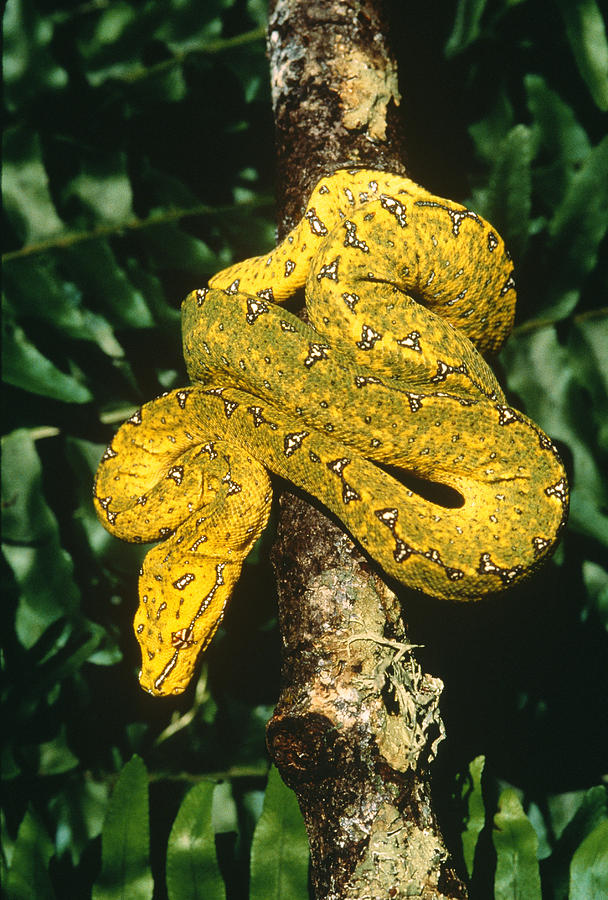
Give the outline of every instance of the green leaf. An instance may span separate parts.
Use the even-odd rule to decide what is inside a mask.
[[[92,400],[92,393],[74,377],[61,371],[32,344],[21,327],[16,324],[9,306],[3,299],[2,332],[2,377],[5,382],[23,390],[68,403],[86,403]]]
[[[66,729],[63,725],[59,731],[58,735],[50,741],[42,743],[39,748],[40,757],[38,770],[40,775],[47,776],[61,774],[75,768],[78,764],[78,758],[72,753],[67,744],[66,737]]]
[[[577,322],[570,328],[568,347],[572,362],[573,377],[581,393],[587,393],[591,400],[589,412],[591,422],[596,426],[593,432],[592,443],[597,444],[598,450],[608,454],[608,368],[606,364],[606,349],[608,345],[608,314],[603,317],[590,317]]]
[[[87,622],[86,625],[74,629],[69,643],[64,647],[65,642],[64,638],[59,638],[56,643],[57,652],[52,656],[44,661],[40,674],[44,674],[47,685],[52,685],[70,677],[80,670],[84,662],[93,662],[96,653],[100,647],[103,654],[103,644],[108,641],[107,633],[103,627],[93,622]],[[106,659],[109,654],[106,650]]]
[[[520,124],[513,127],[502,141],[494,160],[482,213],[497,227],[510,250],[516,256],[523,255],[530,231],[531,195],[532,191],[531,163],[536,151],[536,140],[533,130],[526,126]]]
[[[184,14],[180,16],[166,16],[164,20],[155,30],[155,37],[166,41],[173,51],[184,53],[190,50],[199,51],[212,41],[220,37],[222,30],[221,12],[230,5],[230,0],[206,0],[205,6],[198,10],[194,9],[191,5],[184,5]]]
[[[608,170],[608,137],[605,137],[587,156],[582,166],[573,176],[561,203],[556,209],[548,225],[550,258],[546,264],[551,277],[546,290],[547,301],[546,306],[553,318],[565,316],[573,310],[573,304],[568,298],[573,297],[576,303],[585,278],[596,267],[600,244],[608,229],[608,179],[605,174]]]
[[[541,889],[539,869],[537,858],[538,839],[531,823],[525,814],[515,791],[507,788],[500,796],[498,810],[494,817],[493,841],[497,856],[497,863],[495,877],[495,900],[541,900]]]
[[[6,129],[3,138],[3,156],[2,179],[3,206],[8,219],[15,232],[24,243],[33,243],[65,231],[65,227],[57,213],[49,191],[48,178],[43,162],[38,136],[21,124]]]
[[[169,900],[225,900],[226,892],[217,861],[212,816],[213,797],[216,785],[211,782],[202,782],[190,790],[183,800],[170,834],[167,855],[166,875]]]
[[[125,268],[132,286],[144,296],[148,307],[156,323],[167,328],[167,334],[179,335],[181,327],[181,311],[170,303],[180,304],[182,298],[173,293],[167,298],[163,289],[161,279],[154,273],[149,271],[136,260],[132,258],[127,261]]]
[[[20,825],[6,885],[6,900],[54,900],[55,896],[48,873],[48,863],[54,852],[54,847],[44,828],[35,815],[28,811]]]
[[[67,72],[58,65],[53,57],[50,46],[53,35],[53,27],[48,16],[39,15],[33,3],[22,0],[8,0],[4,13],[3,26],[3,69],[5,93],[8,107],[12,112],[46,90],[58,89],[67,83]]]
[[[163,44],[175,54],[178,61],[189,50],[201,51],[212,39],[220,35],[222,30],[221,11],[232,5],[230,0],[208,0],[199,8],[176,0],[166,5],[167,9],[164,15],[159,15],[159,6],[155,3],[145,4],[140,10],[129,3],[118,0],[110,6],[98,8],[96,16],[91,16],[91,25],[79,41],[79,49],[87,63],[87,77],[92,85],[101,85],[108,79],[122,79],[127,82],[137,84],[152,78],[155,82],[158,72],[154,66],[146,67],[142,59],[142,50],[147,43]],[[160,63],[161,74],[164,66]],[[169,59],[167,63],[171,65],[173,61]]]
[[[574,855],[570,870],[570,889],[569,900],[604,900],[608,895],[608,820],[604,820],[587,836]]]
[[[6,294],[12,298],[11,309],[18,312],[19,319],[25,323],[29,319],[37,319],[46,323],[63,338],[95,341],[104,352],[113,357],[121,357],[123,352],[106,320],[85,307],[82,292],[74,283],[63,278],[58,263],[59,255],[47,253],[33,258],[27,256],[10,260],[4,264],[4,278]]]
[[[566,28],[566,33],[579,70],[597,106],[604,111],[608,110],[608,43],[602,14],[595,0],[558,0]]]
[[[93,900],[151,900],[153,892],[153,881],[149,866],[149,821],[148,778],[145,765],[138,756],[133,756],[121,772],[111,797],[102,830],[102,865],[101,872],[93,888]]]
[[[260,29],[258,36],[258,47],[254,44],[240,48],[240,52],[234,52],[226,56],[226,65],[236,76],[243,87],[245,100],[248,104],[257,101],[269,102],[269,83],[268,78],[261,74],[258,59],[259,54],[264,46],[265,34],[265,29]],[[235,194],[235,199],[239,198]]]
[[[457,6],[456,15],[452,32],[446,44],[445,55],[449,58],[461,52],[478,38],[480,34],[480,21],[488,0],[460,0]]]
[[[109,243],[104,239],[88,241],[63,251],[63,260],[74,281],[88,298],[91,307],[98,308],[114,327],[127,326],[138,328],[150,327],[153,323],[153,319],[144,296],[131,283]]]
[[[155,268],[160,271],[164,269],[181,269],[200,272],[199,278],[205,273],[214,272],[221,263],[216,255],[204,242],[193,237],[178,227],[170,224],[154,226],[148,229],[146,234],[148,251],[154,259]]]
[[[582,570],[583,581],[586,588],[589,601],[589,608],[595,610],[606,632],[608,632],[608,571],[590,560],[583,561]]]
[[[514,120],[514,114],[512,104],[504,89],[496,91],[492,107],[483,119],[470,125],[468,130],[473,140],[477,153],[489,165],[493,165],[495,160],[501,149],[505,136],[513,126]]]
[[[263,810],[253,836],[251,852],[251,875],[250,900],[297,900],[308,897],[308,870],[309,852],[306,831],[295,794],[283,782],[276,768],[272,767],[269,774]]]
[[[48,626],[66,614],[75,613],[79,604],[79,591],[73,579],[73,568],[71,558],[61,546],[56,518],[44,499],[42,488],[42,469],[33,441],[27,430],[17,430],[2,440],[3,469],[2,490],[3,553],[13,573],[20,590],[20,598],[16,618],[16,630],[21,644],[27,648],[32,647]]]
[[[548,869],[543,872],[543,882],[547,874],[552,890],[552,896],[561,897],[569,896],[569,900],[573,900],[573,894],[568,891],[571,864],[574,855],[597,826],[608,819],[608,793],[605,787],[597,785],[587,791],[575,812],[561,834],[548,861]]]
[[[516,340],[509,341],[501,353],[509,388],[523,399],[526,413],[550,436],[567,444],[574,459],[575,481],[571,497],[569,527],[584,535],[591,536],[608,546],[608,518],[604,510],[608,497],[606,482],[597,452],[597,433],[593,427],[593,416],[589,415],[589,391],[580,386],[576,356],[560,343],[554,325],[518,335]],[[598,342],[604,334],[604,347],[608,341],[608,321],[604,319],[591,321],[588,326],[598,332]],[[594,361],[591,353],[587,353],[587,363],[591,367]],[[602,378],[596,369],[595,380]],[[597,365],[602,367],[598,358]]]
[[[266,28],[268,20],[268,9],[266,0],[247,0],[247,10],[249,15],[256,23],[260,27]]]
[[[78,41],[78,50],[86,64],[87,77],[90,83],[95,86],[102,84],[107,78],[117,78],[133,76],[142,71],[141,52],[145,32],[143,25],[145,17],[140,15],[136,7],[122,0],[118,0],[107,7],[101,7],[95,16],[89,18],[89,27],[81,32]],[[138,24],[142,29],[139,44],[135,39],[134,32]]]
[[[113,224],[120,224],[133,218],[131,185],[126,170],[126,155],[122,152],[99,154],[91,150],[86,156],[82,153],[79,163],[80,170],[64,191],[63,202],[81,210],[79,225],[84,220],[88,229],[100,225],[107,227]]]
[[[188,87],[180,62],[169,60],[165,63],[161,63],[156,71],[154,67],[150,68],[133,82],[129,92],[131,100],[142,106],[149,104],[176,103],[186,98]]]
[[[479,835],[485,825],[485,809],[482,791],[482,776],[485,763],[485,756],[477,756],[469,765],[469,779],[470,789],[466,798],[468,811],[467,813],[465,829],[462,835],[463,852],[465,863],[470,878],[473,874],[475,852]]]
[[[535,74],[530,74],[524,77],[528,108],[539,131],[540,142],[552,159],[556,158],[569,165],[580,165],[591,149],[587,134],[577,120],[571,107],[562,100],[557,93],[548,87],[544,78]]]
[[[57,824],[56,831],[57,852],[59,856],[68,853],[74,864],[77,865],[83,852],[90,846],[89,842],[101,833],[108,802],[109,790],[106,782],[98,782],[89,777],[85,779],[74,777],[64,783],[64,789],[53,799],[52,806],[53,817]]]

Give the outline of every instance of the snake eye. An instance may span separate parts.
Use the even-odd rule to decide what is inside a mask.
[[[183,628],[171,634],[171,646],[179,651],[193,647],[197,642],[191,639],[191,629]]]

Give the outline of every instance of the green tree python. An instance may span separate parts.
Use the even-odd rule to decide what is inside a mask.
[[[98,515],[109,532],[131,542],[159,542],[146,555],[139,577],[139,605],[133,625],[142,652],[141,686],[156,696],[182,692],[192,677],[197,661],[218,628],[245,559],[267,523],[271,502],[270,471],[298,486],[331,511],[382,570],[404,585],[444,600],[469,601],[508,588],[530,575],[552,552],[567,516],[568,486],[562,463],[553,442],[525,415],[511,408],[482,354],[496,353],[512,328],[515,300],[512,262],[501,238],[479,215],[454,202],[437,197],[406,178],[377,170],[341,170],[317,183],[299,225],[270,253],[227,268],[185,299],[182,309],[184,355],[192,384],[149,402],[123,424],[101,459],[93,492]],[[279,305],[305,286],[306,323]]]

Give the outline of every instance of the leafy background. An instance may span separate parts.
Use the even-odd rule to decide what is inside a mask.
[[[307,897],[307,849],[296,802],[266,761],[264,729],[278,691],[278,647],[272,579],[267,558],[272,528],[249,562],[224,626],[207,655],[198,683],[181,698],[154,701],[136,686],[137,654],[131,630],[141,549],[112,540],[94,519],[90,485],[100,455],[118,424],[143,402],[186,381],[180,350],[179,305],[184,295],[230,261],[265,250],[274,243],[272,121],[264,43],[265,7],[262,0],[139,0],[8,0],[4,13],[3,316],[3,579],[2,883],[9,898],[220,897]],[[489,607],[446,609],[426,600],[407,601],[413,636],[425,645],[424,664],[445,679],[444,710],[449,737],[442,750],[435,788],[445,834],[473,897],[588,898],[608,895],[608,821],[606,791],[608,656],[607,490],[608,422],[607,232],[608,226],[608,50],[605,21],[595,0],[442,0],[428,13],[396,3],[392,38],[399,57],[411,174],[435,192],[465,200],[497,225],[515,256],[519,295],[517,327],[496,366],[513,399],[559,442],[573,482],[571,520],[556,558],[528,586]]]

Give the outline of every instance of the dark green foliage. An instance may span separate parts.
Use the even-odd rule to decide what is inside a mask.
[[[115,786],[107,808],[102,835],[102,862],[101,871],[93,887],[93,900],[119,900],[125,896],[133,900],[152,900],[153,882],[149,867],[149,812],[147,772],[141,759],[135,756],[124,767]]]
[[[501,795],[498,810],[494,817],[493,840],[497,856],[497,864],[494,885],[494,892],[496,900],[507,900],[507,898],[528,898],[532,900],[541,896],[539,871],[537,859],[538,839],[535,830],[526,816],[515,791],[507,788]]]
[[[277,770],[273,768],[270,772],[264,800],[264,806],[253,837],[251,853],[251,883],[250,900],[279,900],[289,897],[298,898],[307,896],[308,868],[308,842],[297,800],[294,793],[286,789]]]
[[[278,646],[267,535],[250,561],[229,614],[205,661],[199,683],[181,698],[154,701],[137,688],[137,650],[131,628],[142,549],[113,540],[96,521],[90,498],[93,473],[112,431],[141,403],[186,381],[181,352],[179,307],[183,296],[227,263],[270,248],[274,240],[272,189],[274,155],[262,0],[68,2],[64,0],[8,0],[4,13],[3,300],[3,577],[2,880],[8,898],[144,896],[180,900],[204,883],[206,897],[282,896],[289,900],[306,896],[306,850],[297,806],[274,772],[264,801],[267,770],[263,730],[278,691]],[[472,610],[436,608],[432,601],[406,598],[413,639],[426,645],[424,664],[444,678],[448,741],[443,747],[436,796],[448,842],[474,897],[585,898],[608,894],[605,768],[608,746],[608,570],[608,308],[608,138],[608,49],[605,25],[596,0],[547,4],[542,0],[443,0],[429,12],[396,4],[393,43],[398,49],[412,176],[437,193],[465,200],[493,221],[507,239],[515,258],[519,295],[517,328],[497,365],[513,400],[560,443],[573,483],[571,520],[556,558],[528,587],[512,596]]]
[[[212,808],[215,785],[211,782],[202,782],[192,788],[184,799],[171,831],[168,844],[167,861],[167,887],[170,900],[225,900],[226,892],[217,861],[212,816]]]

